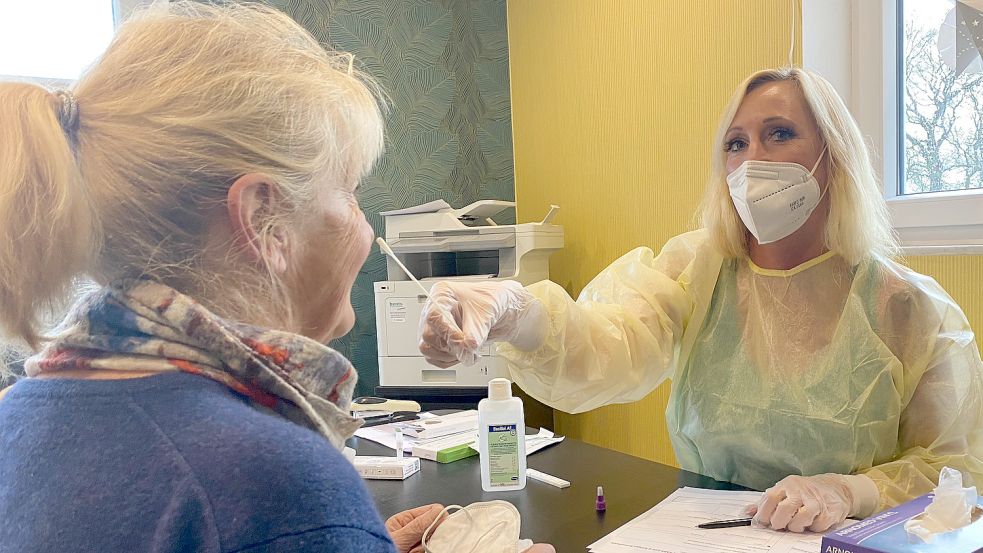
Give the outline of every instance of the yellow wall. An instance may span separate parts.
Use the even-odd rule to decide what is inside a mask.
[[[908,257],[904,260],[905,264],[917,271],[935,278],[960,306],[966,314],[977,338],[977,346],[983,346],[983,279],[983,255],[963,256],[930,256]]]
[[[541,218],[551,202],[562,206],[557,222],[565,226],[567,247],[552,258],[552,278],[574,295],[603,267],[631,248],[644,244],[658,250],[668,238],[692,227],[693,217],[708,173],[710,140],[721,110],[737,84],[753,70],[786,63],[792,5],[786,0],[508,0],[508,16],[516,190],[520,222]],[[557,432],[645,458],[675,464],[664,421],[667,385],[635,404],[611,406],[577,416],[555,412]],[[979,291],[970,275],[982,274],[983,257],[913,258],[908,261],[918,270],[935,276],[966,309],[980,333],[983,315]]]

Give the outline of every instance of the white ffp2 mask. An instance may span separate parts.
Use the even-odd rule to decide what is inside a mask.
[[[520,522],[520,515],[517,509],[509,502],[498,500],[483,502],[477,502],[463,508],[457,505],[446,506],[444,510],[448,512],[452,509],[458,509],[434,529],[440,517],[424,532],[422,543],[426,553],[519,553],[526,550],[533,544],[530,540],[519,540]]]
[[[811,171],[796,163],[748,160],[727,176],[730,194],[736,209],[744,224],[761,245],[778,241],[790,235],[800,228],[818,205],[825,191],[821,192],[814,173],[827,149],[825,145]]]

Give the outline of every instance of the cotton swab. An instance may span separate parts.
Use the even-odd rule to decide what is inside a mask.
[[[430,295],[428,291],[409,270],[399,259],[383,237],[377,237],[376,241],[383,253],[391,257],[406,274],[420,289],[425,296],[429,299]]]

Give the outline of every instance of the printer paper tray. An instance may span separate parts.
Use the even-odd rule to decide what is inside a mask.
[[[499,276],[496,274],[476,274],[472,275],[456,275],[448,276],[428,277],[420,279],[423,282],[434,282],[446,280],[470,280],[493,279]]]
[[[515,247],[515,235],[491,234],[493,235],[480,235],[416,238],[399,238],[389,242],[391,249],[398,254],[421,253],[456,252],[476,251],[506,249]]]

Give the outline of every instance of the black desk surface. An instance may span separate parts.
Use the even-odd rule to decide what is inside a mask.
[[[570,487],[562,489],[528,478],[525,490],[489,493],[481,489],[479,457],[475,456],[446,464],[421,459],[421,471],[403,481],[364,480],[383,518],[420,505],[432,503],[467,505],[473,502],[500,499],[512,502],[522,514],[520,537],[554,545],[558,553],[585,551],[587,546],[652,507],[679,487],[688,486],[715,489],[747,489],[699,475],[567,438],[563,442],[530,455],[527,460],[528,466],[571,482]],[[360,455],[393,455],[393,450],[367,440],[352,437],[348,444]],[[607,509],[603,514],[595,511],[596,488],[599,484],[604,487]]]

